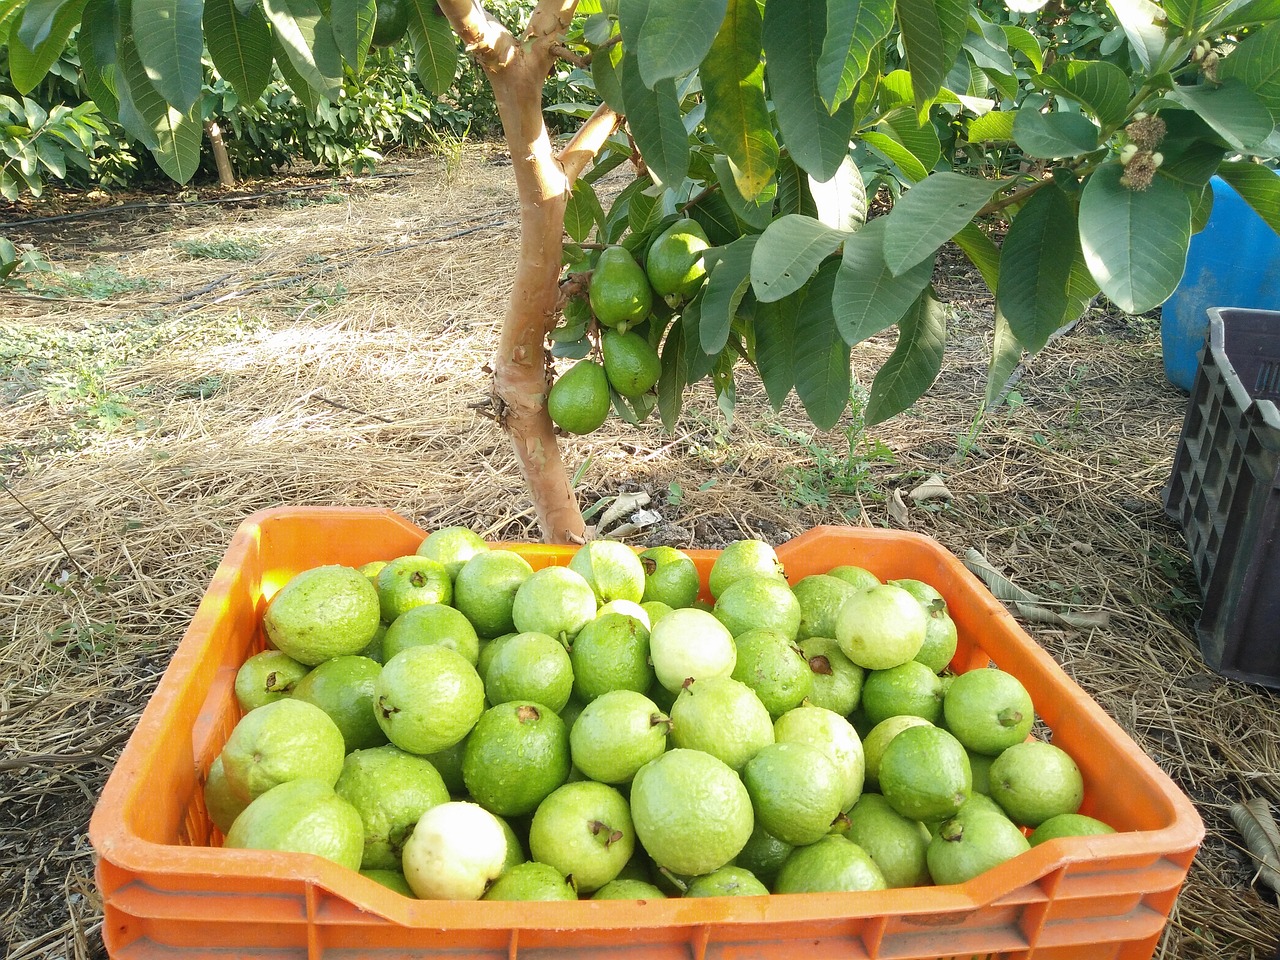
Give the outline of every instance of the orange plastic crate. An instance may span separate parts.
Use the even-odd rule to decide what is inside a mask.
[[[961,638],[953,668],[962,671],[994,663],[1022,679],[1056,742],[1076,758],[1087,784],[1083,811],[1114,824],[1118,834],[1050,841],[964,884],[872,892],[758,897],[552,903],[434,902],[407,899],[333,863],[311,855],[222,849],[203,808],[202,780],[239,716],[232,685],[240,663],[264,645],[259,623],[267,599],[297,571],[325,563],[359,564],[414,552],[426,533],[392,512],[349,508],[283,508],[253,514],[238,530],[162,680],[109,778],[90,825],[104,907],[103,940],[115,960],[161,957],[200,958],[486,958],[775,958],[908,960],[912,958],[1008,958],[1012,960],[1149,960],[1205,831],[1195,808],[1174,784],[1020,627],[979,582],[937,542],[919,535],[874,529],[819,527],[776,548],[792,581],[848,562],[865,566],[884,578],[914,577],[933,584],[945,595]],[[506,544],[536,567],[568,562],[572,547]],[[691,551],[704,580],[717,552]]]

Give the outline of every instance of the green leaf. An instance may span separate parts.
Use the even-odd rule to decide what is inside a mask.
[[[809,288],[803,288],[779,301],[755,304],[754,325],[756,345],[756,366],[774,411],[780,410],[795,383],[794,352],[797,316]]]
[[[745,198],[753,199],[759,196],[773,177],[777,167],[779,154],[778,145],[772,131],[763,83],[764,68],[760,56],[763,21],[757,0],[729,0],[723,23],[699,71],[706,107],[705,125],[714,142],[728,158],[738,192]]]
[[[1163,6],[1170,22],[1181,28],[1202,28],[1208,26],[1214,17],[1231,4],[1234,0],[1165,0]]]
[[[663,206],[658,195],[646,192],[638,192],[631,197],[628,209],[628,223],[632,236],[626,239],[641,238],[651,232],[664,217]]]
[[[808,285],[808,292],[795,319],[793,359],[796,392],[812,422],[821,429],[828,430],[837,423],[848,404],[851,383],[850,364],[850,348],[838,331],[833,313],[832,293],[840,264],[834,260],[823,265]]]
[[[717,191],[703,196],[688,210],[688,214],[702,226],[713,246],[724,246],[741,236],[742,231],[730,205],[721,192]]]
[[[276,33],[272,32],[272,39],[275,64],[294,96],[311,112],[316,109],[322,98],[308,83],[297,70]]]
[[[992,351],[989,363],[984,403],[985,407],[989,409],[997,403],[1015,369],[1022,359],[1023,347],[1011,330],[1009,323],[997,306],[994,313]]]
[[[1001,98],[1012,102],[1018,98],[1021,87],[1017,76],[1003,74],[990,69],[983,69],[979,71],[981,75],[981,81],[975,85],[979,96],[987,96],[989,92],[987,86],[994,87]]]
[[[696,68],[706,56],[725,16],[727,0],[628,0],[619,7],[619,24],[627,52],[636,56],[639,79],[651,90],[659,81],[674,79]]]
[[[36,153],[41,165],[57,179],[65,179],[67,168],[67,156],[60,147],[47,140],[37,140],[35,143]]]
[[[778,180],[777,215],[797,214],[817,218],[817,210],[809,191],[807,176],[799,169],[789,157],[782,156],[779,163]]]
[[[1118,163],[1109,163],[1092,173],[1083,189],[1079,212],[1080,239],[1086,263],[1099,288],[1123,310],[1134,315],[1153,309],[1173,293],[1184,272],[1190,235],[1191,206],[1186,193],[1169,180],[1157,176],[1146,191],[1130,190],[1119,182],[1124,171]]]
[[[887,217],[884,240],[885,261],[895,276],[902,274],[929,256],[970,221],[1003,183],[999,181],[986,181],[950,172],[934,173],[904,193]]]
[[[375,0],[330,0],[331,5],[329,15],[335,40],[342,57],[358,74],[362,72],[373,34],[376,17]]]
[[[901,107],[910,107],[914,110],[915,97],[911,74],[907,70],[897,69],[889,72],[879,79],[879,103],[881,110],[889,110]]]
[[[1223,158],[1224,148],[1215,132],[1191,111],[1171,108],[1161,110],[1160,115],[1166,124],[1166,135],[1158,147],[1165,160],[1159,169],[1161,175],[1190,187],[1201,187],[1208,183]]]
[[[868,71],[873,53],[891,32],[893,21],[893,0],[833,0],[827,3],[825,33],[816,69],[819,93],[829,110],[833,111],[853,95],[860,80]]]
[[[900,335],[895,349],[873,380],[864,416],[867,427],[878,424],[907,409],[927,391],[941,370],[946,337],[946,310],[926,288],[899,323]]]
[[[1039,42],[1034,34],[1021,26],[1006,24],[1000,27],[1005,34],[1008,46],[1012,49],[1023,54],[1030,62],[1033,69],[1039,73],[1043,68],[1043,54]]]
[[[809,176],[810,193],[817,208],[817,219],[822,223],[836,230],[847,231],[857,230],[867,220],[868,202],[865,184],[858,168],[851,157],[846,157],[835,176],[822,183]]]
[[[754,201],[746,199],[739,190],[733,165],[727,156],[718,153],[712,160],[712,167],[720,186],[720,192],[735,215],[746,225],[758,231],[766,228],[773,218],[773,207],[777,192],[776,181],[770,180]]]
[[[706,354],[718,354],[725,348],[733,320],[751,282],[752,255],[759,238],[754,235],[741,237],[720,250],[720,257],[710,270],[702,300],[699,331],[701,348]]]
[[[81,62],[81,76],[87,91],[104,116],[119,123],[119,100],[116,92],[120,83],[117,53],[119,41],[116,0],[88,0],[83,12],[77,46]]]
[[[329,23],[323,17],[315,0],[263,0],[264,9],[274,33],[298,75],[309,86],[328,99],[336,99],[342,83],[341,62]]]
[[[644,421],[650,415],[657,404],[657,400],[655,394],[647,394],[634,397],[625,397],[610,387],[610,399],[612,408],[617,416],[626,423],[636,425]]]
[[[929,123],[929,108],[936,104],[957,105],[961,104],[960,96],[946,86],[939,89],[935,95],[925,100],[923,106],[917,106],[915,88],[911,74],[902,68],[889,72],[878,79],[880,111],[885,111],[901,107],[910,108],[918,124]],[[969,58],[961,56],[956,63],[956,72],[965,74],[965,82],[961,86],[962,91],[967,89],[974,70]]]
[[[1191,233],[1193,237],[1206,227],[1211,214],[1214,200],[1213,190],[1210,185],[1207,183],[1198,188],[1187,188],[1192,207],[1192,214]]]
[[[1223,33],[1243,27],[1256,25],[1280,18],[1280,0],[1253,0],[1234,8],[1229,8],[1222,20],[1214,25],[1216,32]]]
[[[998,291],[1000,251],[976,222],[971,222],[956,234],[953,240],[979,272],[989,291],[994,294]]]
[[[1228,161],[1221,164],[1218,173],[1276,233],[1280,234],[1280,176],[1272,169],[1247,161]]]
[[[649,169],[659,182],[674,189],[680,186],[689,170],[689,141],[682,115],[674,79],[658,80],[651,89],[642,80],[635,53],[627,51],[623,57],[620,75],[623,97],[627,107],[627,122],[637,146]]]
[[[684,321],[683,330],[687,362],[687,384],[695,383],[708,376],[712,371],[717,361],[717,355],[704,352],[701,347],[701,317],[703,297],[698,295],[695,300],[685,306],[682,316]]]
[[[1019,342],[1032,352],[1038,352],[1059,328],[1077,319],[1083,313],[1096,290],[1073,289],[1072,275],[1088,277],[1080,247],[1076,213],[1071,200],[1060,188],[1051,184],[1034,193],[1013,219],[1000,252],[998,305]]]
[[[728,425],[732,426],[736,403],[736,387],[733,372],[735,358],[727,353],[720,356],[712,373],[712,378],[717,400],[717,404]]]
[[[860,138],[870,147],[899,169],[903,177],[912,182],[917,182],[926,178],[929,172],[915,155],[889,134],[872,131],[868,131],[860,134]]]
[[[132,21],[136,47],[151,83],[163,98],[180,113],[186,113],[200,96],[203,83],[203,69],[201,59],[203,48],[203,0],[132,0]]]
[[[994,110],[970,120],[967,131],[967,139],[972,143],[1006,142],[1013,140],[1013,130],[1018,110],[1004,111]]]
[[[404,0],[409,6],[408,34],[414,48],[416,72],[429,92],[437,96],[444,96],[452,87],[460,56],[459,46],[447,19],[441,14],[434,0]]]
[[[937,131],[931,122],[919,123],[913,111],[905,107],[890,111],[878,125],[878,130],[892,138],[919,161],[921,167],[928,173],[936,167],[942,157],[942,150]]]
[[[25,95],[35,89],[61,55],[71,33],[81,18],[85,0],[72,0],[59,8],[44,39],[32,48],[28,48],[18,37],[23,19],[16,16],[11,22],[8,47],[9,77],[18,92]]]
[[[1276,123],[1280,123],[1280,19],[1252,33],[1241,42],[1231,54],[1222,61],[1219,74],[1224,81],[1237,80],[1258,95],[1267,107]],[[1280,8],[1273,15],[1280,18]]]
[[[1150,0],[1109,0],[1109,5],[1120,23],[1132,49],[1145,69],[1150,72],[1156,68],[1167,69],[1170,65],[1163,65],[1162,58],[1168,45],[1163,25],[1164,11]]]
[[[8,38],[14,19],[20,17],[28,0],[0,0],[0,37]]]
[[[658,408],[665,430],[672,432],[682,409],[684,390],[687,384],[688,368],[686,339],[683,332],[684,317],[675,320],[668,332],[661,353],[661,372],[657,386]]]
[[[901,275],[896,277],[890,272],[883,255],[885,218],[875,218],[845,241],[842,258],[834,286],[832,300],[835,322],[840,334],[849,345],[855,345],[886,330],[900,320],[928,284],[933,273],[934,257],[928,257]]]
[[[1194,111],[1215,131],[1241,152],[1248,152],[1266,140],[1277,125],[1263,100],[1240,80],[1228,78],[1221,86],[1205,85],[1190,87],[1175,87],[1167,94],[1168,98]]]
[[[148,98],[160,99],[145,77],[145,73],[136,62],[137,57],[132,38],[130,0],[118,0],[116,8],[119,17],[116,23],[118,34],[117,65],[114,72],[115,88],[119,106],[119,121],[129,135],[151,151],[159,148],[159,142],[151,120],[143,114],[139,101],[146,102]],[[132,58],[142,75],[141,98],[135,95],[125,60],[126,51],[132,51]]]
[[[831,228],[814,219],[798,215],[786,215],[774,221],[757,239],[751,261],[751,285],[757,299],[763,302],[776,301],[800,288],[809,280],[823,260],[838,248],[848,234]]]
[[[0,280],[12,274],[18,265],[20,256],[16,246],[6,237],[0,236]]]
[[[620,75],[620,66],[624,50],[619,43],[610,47],[598,49],[592,56],[591,74],[598,95],[613,109],[620,114],[625,115],[625,105],[622,94]]]
[[[960,51],[967,30],[969,6],[967,0],[897,0],[897,17],[908,67],[912,77],[917,110],[921,110],[940,90]]]
[[[847,156],[854,125],[852,102],[848,100],[833,113],[829,111],[818,87],[816,72],[826,28],[826,0],[786,0],[765,5],[763,41],[769,90],[774,102],[776,118],[782,140],[796,164],[820,181],[830,180]]]
[[[1015,76],[1015,67],[1008,48],[1008,41],[1003,31],[988,21],[974,19],[981,31],[976,32],[971,28],[962,41],[962,49],[967,51],[973,63],[983,70],[991,72],[995,75],[1011,77]]]
[[[615,25],[613,19],[599,11],[586,16],[582,24],[583,39],[594,48],[603,45],[611,38]],[[586,13],[581,3],[576,9],[576,15],[582,15]]]
[[[131,106],[150,128],[154,145],[148,144],[159,166],[171,178],[180,183],[186,183],[198,170],[203,132],[197,104],[184,113],[179,111],[166,101],[149,81],[145,68],[138,54],[132,34],[122,36],[120,60]],[[122,95],[122,123],[126,113]]]
[[[1098,149],[1099,130],[1092,121],[1080,114],[1061,112],[1044,114],[1037,110],[1024,107],[1016,112],[1013,129],[1014,138],[1019,147],[1029,155],[1046,159],[1073,158]]]
[[[262,94],[271,77],[273,47],[270,30],[262,9],[255,4],[247,14],[241,13],[233,0],[206,0],[204,11],[204,24],[209,52],[216,70],[232,87],[243,103],[255,103]]]
[[[70,0],[30,0],[21,12],[17,36],[18,41],[29,50],[32,50],[46,39],[53,29],[58,13]]]
[[[591,232],[592,228],[604,221],[604,214],[598,199],[590,184],[580,178],[575,183],[565,211],[565,230],[577,242],[584,242]]]
[[[1114,64],[1103,61],[1082,61],[1060,60],[1047,71],[1037,77],[1037,81],[1050,92],[1072,99],[1086,107],[1105,126],[1116,126],[1128,119],[1128,106],[1131,95],[1129,79],[1123,70]]]

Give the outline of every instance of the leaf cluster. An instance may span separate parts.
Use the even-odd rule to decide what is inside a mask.
[[[592,175],[574,187],[565,226],[574,243],[624,244],[643,264],[647,243],[678,215],[696,218],[712,241],[704,290],[651,323],[663,340],[658,409],[670,425],[684,387],[709,376],[727,413],[734,407],[733,365],[742,359],[756,367],[775,407],[794,391],[816,426],[829,429],[848,409],[851,347],[896,326],[898,345],[871,384],[865,415],[871,425],[910,407],[938,376],[945,347],[947,314],[930,283],[937,251],[952,240],[977,267],[996,299],[987,398],[993,403],[1024,351],[1037,351],[1102,293],[1127,312],[1146,312],[1168,298],[1182,277],[1190,238],[1209,215],[1211,177],[1218,173],[1277,226],[1277,177],[1251,159],[1280,154],[1280,23],[1272,0],[1089,3],[1054,20],[1048,37],[1013,17],[964,2],[780,0],[602,0],[579,5],[580,20],[570,39],[588,59],[596,94],[626,118],[626,129],[607,144]],[[630,161],[639,175],[605,210],[592,189],[592,178]],[[571,270],[590,270],[591,248],[569,245],[565,256]],[[896,200],[883,217],[867,201],[881,186]]]
[[[0,167],[0,195],[13,202],[24,190],[37,197],[42,194],[47,177],[66,178],[69,165],[89,172],[98,140],[106,136],[107,130],[93,102],[83,103],[73,108],[59,104],[47,110],[32,99],[0,96],[0,146],[4,159]]]

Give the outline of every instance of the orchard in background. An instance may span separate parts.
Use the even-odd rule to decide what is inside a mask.
[[[997,398],[1016,362],[1080,316],[1099,291],[1130,314],[1152,310],[1173,292],[1184,271],[1189,239],[1210,215],[1210,177],[1219,173],[1275,228],[1280,228],[1280,179],[1259,160],[1280,156],[1280,0],[1113,0],[1108,5],[941,0],[539,0],[521,33],[510,32],[476,0],[402,0],[420,77],[438,95],[448,90],[463,51],[481,64],[492,86],[510,151],[520,204],[521,247],[494,365],[493,395],[548,541],[580,541],[585,533],[548,410],[555,356],[594,363],[603,343],[604,378],[586,366],[562,406],[576,412],[571,430],[590,428],[601,408],[635,422],[655,412],[673,426],[685,387],[709,376],[726,416],[733,414],[737,363],[755,366],[775,407],[794,390],[816,427],[831,428],[849,406],[851,348],[896,324],[898,344],[872,382],[864,417],[873,425],[907,408],[926,391],[942,367],[947,313],[929,285],[938,249],[954,239],[996,297],[986,403]],[[170,177],[185,182],[200,164],[205,54],[243,103],[257,101],[276,63],[297,96],[310,105],[338,97],[345,73],[360,74],[377,28],[377,0],[0,0],[11,83],[22,94],[35,88],[74,37],[85,86],[101,112],[147,146]],[[544,84],[562,63],[581,102],[543,103]],[[600,177],[624,164],[635,176],[605,208],[594,188]],[[868,221],[868,197],[884,185],[895,200],[889,213]],[[573,135],[553,141],[546,116],[580,118]],[[983,228],[997,220],[1008,226],[1000,247]],[[1059,29],[1075,32],[1069,43],[1045,43]]]

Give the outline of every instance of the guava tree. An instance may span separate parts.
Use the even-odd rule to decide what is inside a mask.
[[[937,251],[954,240],[995,294],[987,401],[997,396],[1014,364],[1083,312],[1099,291],[1131,314],[1150,310],[1173,292],[1184,270],[1189,239],[1210,213],[1209,179],[1217,172],[1274,226],[1280,226],[1280,180],[1256,159],[1280,155],[1280,0],[1110,0],[1111,30],[1087,60],[1046,48],[1035,28],[1044,0],[1009,0],[1008,6],[948,0],[539,0],[522,32],[511,33],[474,0],[410,0],[409,32],[421,74],[437,93],[448,88],[461,50],[481,64],[492,85],[510,150],[520,203],[520,251],[494,366],[493,395],[548,540],[571,541],[585,533],[548,414],[550,355],[580,359],[596,355],[600,338],[631,336],[629,377],[650,368],[657,384],[640,392],[594,374],[560,404],[579,430],[606,388],[614,413],[637,421],[655,410],[672,425],[687,386],[709,376],[724,410],[733,409],[737,364],[754,365],[775,407],[793,391],[818,428],[834,426],[849,403],[851,348],[896,325],[898,344],[871,384],[865,415],[874,424],[911,406],[937,378],[946,341],[946,311],[930,285]],[[337,97],[344,71],[359,71],[372,35],[377,0],[0,0],[14,85],[30,90],[77,27],[85,83],[101,110],[154,150],[164,169],[180,181],[193,175],[199,152],[203,53],[245,102],[257,99],[274,60],[300,98]],[[548,74],[567,63],[584,103],[544,105],[541,93]],[[543,118],[549,108],[582,118],[573,136],[554,141]],[[602,176],[622,166],[632,177],[606,204],[596,190]],[[868,220],[869,186],[893,196],[890,212]],[[661,261],[665,278],[658,296],[636,280],[652,280]],[[997,217],[1008,230],[999,246],[985,227]]]

